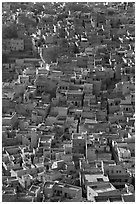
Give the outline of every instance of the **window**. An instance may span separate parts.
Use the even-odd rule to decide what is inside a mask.
[[[97,178],[97,181],[102,182],[103,180],[103,178]]]
[[[121,179],[114,179],[114,182],[121,182]]]
[[[106,174],[108,175],[109,174],[109,170],[106,170]]]
[[[61,196],[62,195],[62,191],[57,190],[56,193],[57,196]]]
[[[116,107],[118,105],[118,101],[116,101],[115,103]]]
[[[98,187],[96,186],[92,186],[92,189],[96,189]]]
[[[64,195],[67,199],[67,193],[66,193]]]

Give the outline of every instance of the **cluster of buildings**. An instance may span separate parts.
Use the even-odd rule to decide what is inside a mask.
[[[14,24],[17,29],[18,38],[3,38],[3,53],[5,57],[2,64],[3,81],[2,86],[2,195],[3,201],[52,202],[130,202],[135,201],[135,6],[134,2],[100,3],[70,3],[41,3],[15,3],[3,3],[3,28]]]

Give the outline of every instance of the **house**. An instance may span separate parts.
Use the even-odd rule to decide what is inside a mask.
[[[129,149],[131,153],[131,157],[134,157],[135,155],[135,136],[130,137],[132,138],[125,138],[125,140],[124,140],[127,144],[127,148]]]
[[[24,93],[26,86],[27,85],[20,83],[22,84],[15,82],[14,86],[13,86],[15,93],[15,97],[19,97],[20,96]]]
[[[51,170],[49,170],[45,172],[43,172],[42,177],[43,184],[44,183],[48,181],[54,181],[59,180],[62,176],[62,175],[56,168],[55,170],[53,169]]]
[[[104,171],[103,168],[103,161],[101,160],[96,160],[96,159],[93,161],[82,159],[81,158],[79,162],[80,164],[80,169],[83,175],[88,174],[100,174],[102,175]]]
[[[111,160],[112,158],[112,154],[110,150],[110,147],[106,144],[99,144],[95,145],[96,147],[96,160],[105,160],[106,159]]]
[[[9,2],[3,2],[2,5],[2,11],[10,11],[11,5]]]
[[[132,116],[134,112],[134,109],[131,103],[132,102],[127,102],[126,104],[123,100],[120,104],[120,111],[122,111],[125,116]]]
[[[24,51],[24,40],[20,39],[5,39],[4,38],[3,43],[5,46],[4,45],[5,50],[10,50],[10,52],[15,51]]]
[[[10,70],[11,68],[11,70],[15,68],[15,63],[2,63],[2,66],[3,68],[8,70],[9,69]]]
[[[87,38],[81,38],[80,47],[85,49],[85,48],[89,46],[89,43]]]
[[[71,103],[73,106],[80,107],[81,107],[83,102],[83,92],[82,91],[70,90],[67,92],[67,104],[71,106]]]
[[[51,114],[52,112],[54,116],[55,112],[58,116],[66,117],[67,116],[68,108],[69,107],[63,107],[55,106],[57,107],[52,107]]]
[[[121,80],[121,70],[122,66],[120,62],[116,62],[118,63],[115,63],[114,69],[115,73],[114,77],[115,75],[115,79],[120,80]],[[116,54],[112,56],[114,56],[116,59],[117,55]],[[117,61],[118,61],[118,60],[117,59]]]
[[[24,67],[25,66],[24,59],[21,59],[19,58],[15,60],[15,66],[16,70],[22,70]]]
[[[87,200],[91,202],[123,202],[123,201],[120,191],[117,190],[112,184],[108,182],[109,183],[101,183],[101,184],[99,183],[91,185],[90,184],[87,188]]]
[[[29,92],[29,94],[33,97],[35,97],[36,93],[36,87],[34,86],[28,86],[27,88],[27,92]]]
[[[60,81],[57,87],[56,94],[56,96],[59,94],[65,93],[64,94],[69,90],[69,82],[61,81]]]
[[[93,93],[93,84],[84,83],[83,90],[84,94],[87,95],[92,95]]]
[[[72,152],[74,155],[77,154],[82,154],[86,155],[86,140],[85,139],[82,135],[77,133],[73,133],[72,136]]]
[[[38,135],[38,133],[35,126],[33,127],[29,127],[31,126],[27,127],[27,129],[23,131],[20,131],[17,135],[18,139],[22,141],[20,142],[24,145],[30,145],[30,146],[32,149],[37,147],[38,145],[38,138],[39,140]]]
[[[130,193],[126,193],[122,195],[124,202],[135,202],[135,194]]]
[[[119,154],[120,160],[126,159],[130,159],[131,158],[131,154],[130,150],[123,147],[124,148],[120,147],[119,146],[119,150],[120,156]]]
[[[57,120],[55,116],[53,116],[49,115],[46,119],[45,123],[47,126],[51,126],[56,123]]]
[[[54,34],[49,34],[45,36],[45,43],[48,44],[55,44],[53,43],[57,40],[57,36]]]
[[[118,165],[109,165],[106,167],[105,167],[104,171],[109,178],[109,180],[115,187],[119,189],[124,187],[125,185],[126,184],[131,182],[131,175],[129,171],[124,167],[120,164],[116,164]]]
[[[124,113],[119,111],[120,112],[116,112],[112,114],[109,114],[109,121],[113,124],[114,123],[118,123],[116,122],[122,123],[126,122],[126,117],[125,117]]]
[[[44,105],[35,106],[34,111],[38,112],[37,113],[37,115],[42,116],[43,119],[47,117],[50,107],[50,104],[42,104]]]
[[[101,110],[99,109],[97,110],[96,111],[95,116],[97,121],[106,121],[107,115],[107,110],[105,109]]]
[[[133,66],[129,67],[125,66],[126,67],[122,67],[121,71],[122,73],[122,77],[121,75],[122,81],[130,81],[133,77],[134,79],[135,73],[135,67]]]
[[[43,75],[39,75],[36,79],[35,84],[36,85],[37,93],[41,93],[44,92],[52,94],[51,95],[52,97],[53,93],[55,96],[57,86],[57,82],[56,80],[48,79],[47,76]]]
[[[82,54],[84,55],[80,54],[76,56],[78,57],[76,58],[77,60],[77,66],[80,67],[87,67],[88,57],[89,56]],[[83,38],[83,41],[81,45],[82,46],[86,45],[85,46],[85,47],[82,48],[88,47],[87,46],[88,41],[86,39],[85,42]]]
[[[69,202],[70,201],[74,201],[73,202],[77,201],[77,202],[79,201],[80,202],[82,198],[82,189],[79,187],[73,185],[61,183],[60,182],[56,183],[58,182],[45,182],[44,187],[44,194],[45,198],[50,198],[50,201],[61,200],[62,198],[64,202],[67,198]]]
[[[2,117],[2,125],[5,126],[10,126],[10,124],[13,128],[16,124],[18,119],[16,112],[12,112],[9,114],[4,114]]]
[[[63,160],[65,162],[72,162],[73,157],[72,159],[72,153],[69,153],[59,152],[57,153],[56,154],[56,160]]]
[[[84,133],[86,130],[88,133],[92,133],[97,131],[96,126],[97,128],[98,122],[97,121],[93,119],[94,120],[89,119],[85,119],[83,124],[80,124],[80,128],[82,132],[83,129]]]
[[[34,76],[36,75],[36,71],[34,67],[33,66],[31,67],[27,67],[26,70],[25,68],[23,72],[25,75]]]
[[[48,71],[45,67],[40,67],[36,69],[36,75],[46,75],[47,77]]]
[[[83,110],[81,114],[81,118],[82,120],[87,119],[95,120],[96,116],[95,112],[92,107],[83,107]]]
[[[92,185],[96,185],[95,186],[99,184],[108,184],[109,182],[109,181],[108,177],[101,174],[101,172],[97,173],[92,171],[93,172],[88,172],[88,169],[86,173],[86,170],[83,174],[82,172],[82,183],[83,189],[86,194],[88,193],[88,186]]]
[[[66,166],[67,174],[70,174],[76,171],[75,164],[73,161],[69,161],[71,162],[66,162]]]
[[[36,201],[40,201],[38,200],[40,197],[41,187],[39,186],[31,185],[31,186],[28,191],[28,194],[30,197],[31,195],[33,199],[32,199],[34,203],[34,199]]]
[[[30,174],[26,174],[22,176],[22,183],[24,184],[25,188],[30,187],[33,180],[33,178]]]
[[[134,92],[130,92],[130,94],[128,94],[125,96],[125,100],[129,102],[130,100],[131,102],[131,103],[133,106],[134,108],[135,104],[135,93]]]
[[[128,82],[120,82],[115,85],[114,92],[117,92],[115,93],[120,92],[124,95],[131,93],[129,92],[134,92],[135,90],[135,83],[130,81],[126,81]]]
[[[11,99],[9,100],[13,101],[15,97],[15,92],[13,88],[9,86],[4,86],[3,84],[3,88],[2,97],[4,98]]]
[[[87,47],[86,49],[85,47],[85,52],[89,57],[92,56],[94,57],[94,49],[91,47]]]
[[[92,143],[89,139],[87,142],[86,153],[86,159],[89,161],[93,161],[97,158],[95,145],[93,143],[93,141]]]
[[[89,74],[85,77],[86,83],[90,83],[93,84],[93,94],[95,95],[99,95],[101,88],[102,84],[101,80],[97,79],[95,73],[92,77],[92,74]]]
[[[64,149],[64,153],[67,154],[71,154],[72,152],[72,142],[71,141],[68,141],[64,142],[64,146],[63,144]]]
[[[77,131],[78,125],[78,121],[73,118],[76,116],[69,116],[66,118],[65,125],[65,129],[69,129],[68,130],[70,134],[78,132]]]
[[[110,115],[111,114],[116,112],[120,110],[120,105],[121,99],[120,98],[116,98],[112,99],[109,98],[108,100],[109,110]]]
[[[11,188],[13,189],[8,189],[3,192],[2,195],[2,201],[5,202],[14,202],[17,196],[16,197],[16,192],[15,188]]]
[[[18,82],[21,84],[28,84],[30,81],[30,77],[25,75],[19,75],[18,78]]]

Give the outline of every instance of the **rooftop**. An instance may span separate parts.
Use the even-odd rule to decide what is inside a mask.
[[[104,183],[105,182],[109,182],[109,180],[107,176],[104,176],[100,174],[92,174],[94,175],[90,174],[86,174],[85,176],[85,180],[90,183],[94,183],[103,182]]]
[[[108,193],[109,191],[109,196],[112,192],[113,194],[117,191],[116,188],[110,183],[102,183],[104,184],[90,185],[90,187],[95,191],[97,191],[95,192],[99,194],[99,195],[103,194],[104,197],[105,194],[103,193]]]

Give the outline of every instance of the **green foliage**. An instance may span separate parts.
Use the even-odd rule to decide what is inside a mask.
[[[8,61],[8,55],[3,53],[2,54],[2,63],[7,63]]]
[[[17,29],[16,25],[12,24],[13,25],[7,26],[3,25],[2,28],[2,38],[5,39],[18,38],[17,31]]]
[[[67,10],[69,10],[73,12],[77,11],[88,12],[90,11],[88,5],[87,7],[87,3],[85,2],[68,2],[66,5]]]
[[[27,4],[22,4],[23,2],[10,2],[12,11],[14,12],[18,11],[16,10],[20,8],[22,11],[27,9],[28,5],[27,7]],[[24,2],[24,3],[25,3],[26,2]]]
[[[31,26],[35,27],[37,24],[34,18],[26,16],[27,15],[23,14],[19,17],[19,22],[23,24],[27,27]]]
[[[58,46],[52,46],[54,47],[47,48],[43,48],[43,52],[42,56],[45,62],[45,63],[50,64],[52,62],[56,62],[59,55],[60,51]]]

